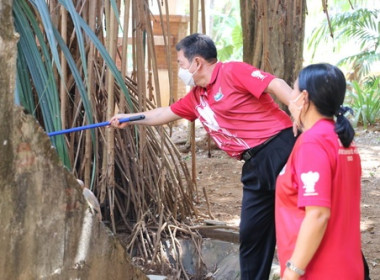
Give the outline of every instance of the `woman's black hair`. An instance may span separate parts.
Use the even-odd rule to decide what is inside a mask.
[[[200,56],[209,62],[215,62],[217,59],[217,52],[216,47],[212,39],[206,35],[198,33],[194,33],[184,38],[179,42],[178,42],[176,46],[176,50],[178,51],[182,50],[184,52],[184,56],[190,61],[196,56]]]
[[[344,147],[349,147],[354,137],[355,132],[349,120],[345,117],[345,113],[352,109],[342,106],[345,97],[346,87],[346,81],[344,75],[341,70],[337,67],[327,63],[321,63],[319,64],[313,64],[308,66],[301,70],[298,77],[298,85],[300,91],[305,90],[308,92],[310,101],[312,101],[319,113],[327,117],[336,117],[335,127],[335,131]]]

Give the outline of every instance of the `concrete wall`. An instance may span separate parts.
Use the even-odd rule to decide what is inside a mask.
[[[62,166],[48,137],[31,116],[25,116],[21,110],[16,108],[13,112],[15,122],[9,134],[8,144],[2,144],[10,148],[12,161],[7,161],[8,168],[0,171],[0,211],[1,215],[0,224],[0,270],[2,279],[146,279],[145,275],[130,263],[130,259],[119,242],[112,234],[91,212],[82,194],[82,190],[73,176]],[[1,156],[0,161],[7,160]]]

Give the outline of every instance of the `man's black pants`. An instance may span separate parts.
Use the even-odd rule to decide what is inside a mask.
[[[287,161],[296,139],[294,136],[291,127],[281,132],[274,138],[255,153],[253,157],[245,162],[242,168],[242,173],[241,180],[243,184],[243,193],[240,228],[240,268],[242,280],[265,280],[269,278],[272,263],[274,254],[276,241],[275,234],[274,209],[275,199],[275,186],[277,176]]]

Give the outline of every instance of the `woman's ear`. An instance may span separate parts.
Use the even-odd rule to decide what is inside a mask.
[[[304,100],[305,104],[309,103],[309,94],[307,90],[305,88],[301,93],[303,96],[304,94]]]

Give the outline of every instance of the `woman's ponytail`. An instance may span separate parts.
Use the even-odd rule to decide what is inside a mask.
[[[345,113],[348,112],[353,113],[352,109],[348,107],[340,106],[340,107],[336,114],[335,131],[337,134],[342,144],[345,148],[349,147],[354,137],[355,132],[349,120],[345,117]]]

